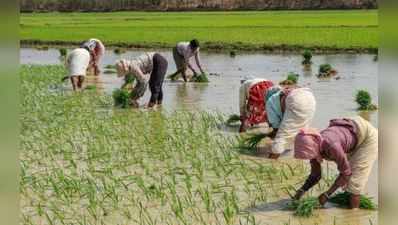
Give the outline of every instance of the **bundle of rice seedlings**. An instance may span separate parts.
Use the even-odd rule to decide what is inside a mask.
[[[191,80],[191,82],[202,82],[206,83],[209,82],[207,75],[208,74],[203,73],[196,76],[193,76]]]
[[[267,134],[261,133],[257,134],[253,134],[248,137],[242,138],[239,141],[239,149],[248,151],[253,153],[257,151],[257,146],[260,142],[260,141],[266,137],[267,137]]]
[[[337,71],[335,69],[334,70],[330,64],[321,64],[319,68],[319,72],[317,76],[320,77],[328,77],[333,76],[337,74]]]
[[[67,54],[67,49],[63,48],[60,48],[59,51],[61,57],[65,57]]]
[[[302,55],[304,59],[302,62],[303,65],[308,65],[312,64],[311,58],[312,60],[312,54],[310,50],[308,49],[306,49],[303,53]]]
[[[313,210],[320,207],[319,203],[318,198],[314,197],[306,197],[308,198],[303,198],[299,200],[295,200],[288,204],[287,209],[291,210],[295,210],[295,211],[294,215],[302,217],[309,217],[313,215]]]
[[[341,192],[337,194],[331,197],[330,196],[329,202],[345,207],[349,207],[350,195],[352,195],[348,192]],[[374,203],[370,197],[363,195],[361,195],[360,198],[360,206],[358,206],[362,209],[366,209],[373,210],[377,209],[377,205]]]
[[[240,116],[236,114],[231,114],[233,115],[230,115],[226,122],[226,125],[231,126],[235,125],[236,123],[240,122]]]
[[[112,96],[113,97],[115,106],[119,106],[123,108],[127,108],[129,105],[130,94],[128,90],[124,89],[117,89],[113,91]]]
[[[116,66],[112,64],[109,64],[105,66],[105,69],[116,69]]]
[[[292,85],[297,84],[299,76],[300,75],[292,72],[289,72],[287,76],[286,80],[280,82],[279,84],[282,85]]]
[[[373,104],[372,103],[372,99],[369,93],[370,92],[368,92],[364,90],[359,90],[356,95],[356,99],[355,100],[359,106],[358,109],[359,110],[376,110],[377,108],[377,106]]]
[[[116,54],[122,54],[126,52],[125,49],[117,48],[116,49],[115,48],[113,52]]]

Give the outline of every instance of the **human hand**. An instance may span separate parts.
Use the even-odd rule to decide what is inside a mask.
[[[300,189],[298,190],[297,190],[295,195],[293,197],[294,200],[299,200],[305,193],[305,191],[301,189]]]
[[[269,153],[268,158],[271,159],[278,159],[280,155],[281,154],[275,153]]]
[[[327,194],[328,193],[322,193],[318,198],[318,200],[321,206],[325,205],[329,198]]]

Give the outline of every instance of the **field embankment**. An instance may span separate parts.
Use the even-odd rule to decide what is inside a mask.
[[[82,0],[66,0],[62,1],[52,0],[21,0],[20,6],[22,12],[53,11],[112,11],[141,10],[184,11],[191,10],[250,10],[264,10],[301,9],[364,9],[377,8],[377,0],[330,0],[326,1],[318,0],[269,0],[265,1],[253,0],[171,0],[156,0],[148,1],[136,0],[132,1],[118,0],[94,0],[90,1]]]
[[[202,49],[215,50],[264,50],[268,51],[281,50],[293,51],[308,48],[320,51],[348,51],[365,52],[376,51],[378,47],[378,10],[350,10],[348,11],[282,11],[220,12],[186,12],[182,13],[132,12],[98,13],[61,13],[21,14],[20,30],[21,44],[49,45],[53,44],[64,45],[70,44],[75,45],[88,38],[95,37],[102,40],[109,46],[151,48],[170,48],[178,41],[198,38],[202,44]]]

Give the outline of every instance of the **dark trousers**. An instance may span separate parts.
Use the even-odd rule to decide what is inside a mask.
[[[150,78],[149,82],[149,86],[151,93],[150,103],[159,104],[161,104],[163,99],[163,92],[162,87],[165,76],[167,71],[168,63],[165,57],[157,53],[153,55],[153,69]]]

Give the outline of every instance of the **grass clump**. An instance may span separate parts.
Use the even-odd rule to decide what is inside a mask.
[[[206,73],[202,73],[198,75],[192,77],[191,82],[206,83],[208,83],[209,82],[208,77]]]
[[[362,111],[371,110],[376,110],[377,108],[378,107],[374,104],[372,104],[372,99],[370,93],[365,90],[359,90],[356,95],[355,100],[358,105],[359,105],[358,110],[364,110]]]
[[[129,106],[130,92],[128,90],[124,89],[115,89],[112,94],[112,98],[113,96],[115,106],[119,106],[123,108],[127,108]]]
[[[231,114],[233,115],[230,115],[226,121],[226,124],[229,126],[233,126],[237,124],[239,121],[240,123],[240,116],[236,114]]]
[[[291,210],[295,210],[294,216],[295,215],[301,217],[309,217],[313,215],[313,210],[321,206],[319,204],[318,198],[314,197],[306,197],[308,198],[303,198],[299,200],[294,200],[289,204],[287,208]]]
[[[303,53],[302,55],[304,59],[302,62],[303,65],[308,65],[312,64],[312,60],[311,62],[312,56],[312,52],[308,49],[306,49]]]
[[[350,195],[352,195],[348,192],[342,192],[330,197],[329,202],[345,207],[349,207]],[[364,195],[361,195],[360,198],[360,204],[359,208],[364,209],[373,210],[377,209],[377,205],[371,200],[373,199],[369,197]]]

